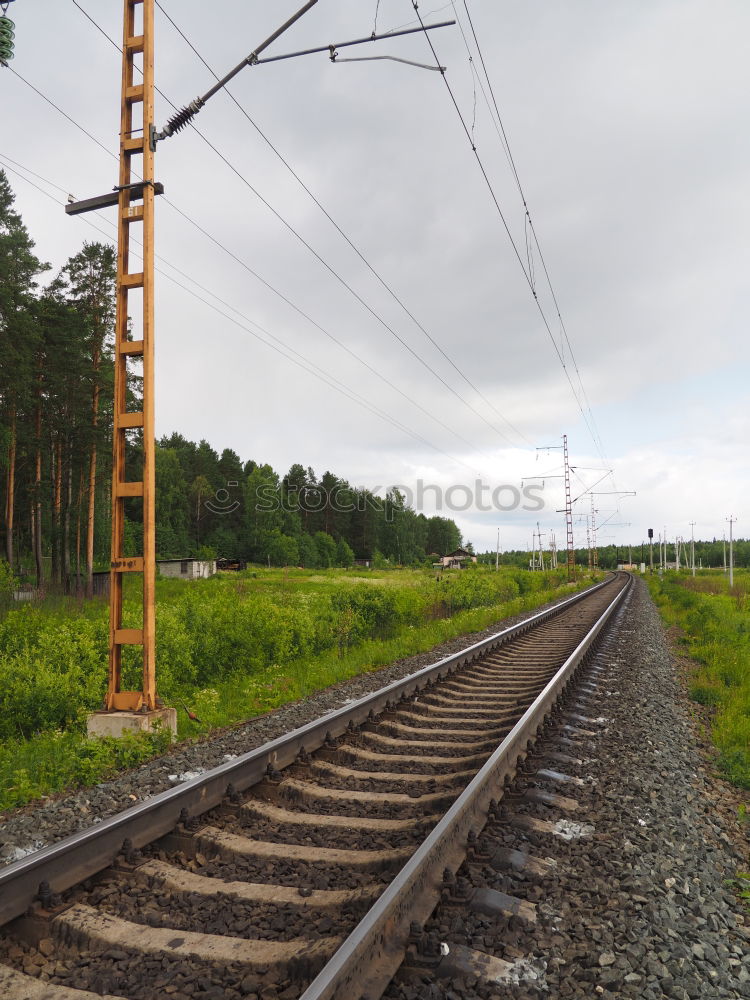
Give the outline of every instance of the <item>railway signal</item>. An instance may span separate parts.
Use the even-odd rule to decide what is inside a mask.
[[[335,62],[338,49],[456,24],[450,21],[327,45],[260,60],[259,55],[318,2],[310,0],[207,92],[176,113],[160,133],[154,125],[154,0],[124,0],[120,121],[120,160],[118,185],[106,195],[66,204],[65,212],[72,215],[116,205],[118,238],[116,293],[112,511],[110,587],[109,671],[104,713],[123,712],[130,716],[102,720],[100,712],[89,720],[89,732],[116,734],[133,725],[135,713],[138,728],[150,728],[152,717],[160,718],[176,729],[176,711],[163,708],[157,696],[155,606],[156,549],[155,538],[154,263],[154,202],[164,187],[154,179],[154,155],[157,142],[182,130],[212,97],[246,66],[326,51]],[[125,553],[125,504],[140,500],[143,517],[143,544],[140,556]],[[142,579],[142,615],[139,622],[125,622],[123,615],[123,582],[125,573],[139,574]],[[123,690],[123,650],[130,647],[142,648],[142,682],[140,690]],[[142,407],[138,412],[127,409],[128,366],[138,359],[142,361]],[[141,431],[143,459],[139,471],[128,468],[127,433]],[[131,270],[131,233],[141,225],[142,266],[140,271]],[[11,0],[0,0],[3,12]]]
[[[648,531],[649,544],[650,554],[650,573],[653,574],[653,542],[654,532],[652,528],[649,528]]]

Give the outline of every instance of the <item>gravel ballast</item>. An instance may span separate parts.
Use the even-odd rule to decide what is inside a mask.
[[[385,996],[390,1000],[496,1000],[510,996],[517,1000],[638,997],[644,1000],[733,1000],[750,997],[750,916],[734,890],[738,873],[747,870],[747,839],[729,805],[737,801],[736,793],[713,773],[694,710],[681,685],[679,664],[671,654],[663,626],[643,581],[638,579],[614,625],[591,662],[590,684],[598,685],[597,695],[569,701],[570,710],[602,721],[588,726],[597,736],[573,735],[573,748],[559,739],[573,734],[559,729],[545,733],[534,768],[519,774],[510,792],[522,793],[530,784],[577,799],[578,806],[571,813],[506,797],[480,839],[556,861],[555,869],[540,877],[476,863],[459,871],[475,886],[489,886],[537,905],[537,925],[517,919],[473,914],[458,906],[439,906],[426,930],[447,948],[469,947],[516,964],[520,983],[499,987],[475,979],[396,979]],[[520,830],[514,820],[520,813],[555,822],[563,817],[585,835],[568,839]],[[551,767],[583,779],[583,784],[558,784],[530,777],[536,767]],[[543,754],[556,749],[583,760],[582,765],[545,763]]]
[[[112,779],[67,795],[54,797],[0,814],[0,866],[7,865],[170,788],[181,780],[187,780],[321,717],[441,659],[488,637],[570,597],[567,591],[561,598],[540,607],[503,620],[480,632],[468,634],[446,642],[424,653],[411,656],[375,671],[354,677],[243,724],[217,733],[199,742],[183,742],[175,745],[170,751]]]

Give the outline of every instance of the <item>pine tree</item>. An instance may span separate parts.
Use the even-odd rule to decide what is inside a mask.
[[[15,199],[5,172],[0,169],[0,358],[0,404],[4,417],[5,432],[3,436],[2,462],[5,467],[5,495],[4,516],[6,557],[11,567],[14,562],[14,534],[16,522],[16,483],[19,418],[27,415],[32,396],[35,343],[35,325],[31,307],[36,287],[35,278],[49,267],[38,259],[33,251],[35,245],[14,206]]]
[[[90,362],[90,436],[88,470],[88,509],[86,523],[86,592],[90,597],[93,589],[93,578],[97,476],[97,462],[102,439],[100,424],[100,397],[105,383],[103,368],[110,366],[109,352],[114,329],[116,264],[115,250],[110,244],[85,243],[81,252],[70,259],[62,273],[68,285],[68,296],[76,311],[88,347]]]

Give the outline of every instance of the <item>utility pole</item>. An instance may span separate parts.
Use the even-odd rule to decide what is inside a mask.
[[[563,476],[565,489],[565,509],[567,540],[566,544],[567,552],[567,569],[569,581],[575,581],[575,555],[573,531],[572,504],[570,482],[570,470],[567,441],[567,435],[563,434],[563,445],[537,447],[536,451],[563,450],[564,466]],[[543,478],[562,478],[555,474],[554,476],[546,476]],[[558,509],[558,513],[563,511]]]
[[[105,711],[139,713],[138,728],[150,728],[152,712],[176,731],[176,710],[162,708],[157,695],[155,656],[155,446],[154,355],[154,199],[164,188],[154,180],[154,155],[157,143],[182,130],[217,92],[247,66],[324,52],[335,62],[338,47],[359,46],[399,35],[422,33],[456,23],[449,21],[355,39],[259,60],[259,55],[318,2],[310,0],[209,90],[176,113],[160,132],[154,122],[154,0],[124,0],[120,133],[119,183],[112,193],[66,205],[69,216],[116,205],[118,238],[114,359],[114,393],[109,664]],[[143,546],[141,555],[127,555],[124,550],[125,502],[141,500],[143,523]],[[123,622],[123,573],[139,573],[142,579],[142,611],[139,622]],[[123,648],[135,646],[142,648],[142,690],[122,691]],[[128,364],[142,358],[142,411],[127,411]],[[140,472],[126,468],[128,431],[142,432],[143,461]],[[99,713],[89,718],[89,733],[120,735],[133,720],[102,720]],[[131,229],[141,225],[142,271],[130,270]],[[7,25],[0,27],[1,42],[8,36]],[[3,11],[12,0],[0,0]]]
[[[590,573],[593,568],[593,563],[591,542],[590,521],[589,514],[586,517],[586,538],[588,554],[588,567]]]
[[[542,549],[542,537],[544,533],[540,532],[540,525],[537,521],[537,531],[535,537],[538,541],[539,563],[539,569],[544,572],[544,557]]]
[[[124,16],[120,130],[120,156],[117,222],[118,239],[114,360],[114,401],[111,556],[110,567],[110,640],[108,686],[105,705],[107,710],[152,711],[158,709],[155,669],[155,438],[154,411],[154,160],[151,133],[154,117],[154,0],[124,0]],[[132,498],[141,498],[143,521],[143,547],[141,556],[129,558],[124,551],[125,502]],[[123,628],[123,582],[126,571],[142,574],[142,612],[140,628]],[[121,691],[124,646],[142,646],[142,691]],[[141,357],[143,367],[142,412],[128,412],[126,405],[128,364]],[[126,467],[126,433],[137,428],[142,432],[143,460],[141,475],[129,476]],[[141,272],[130,271],[130,243],[132,230],[140,224],[144,257]],[[136,82],[136,59],[140,55],[142,83]],[[134,339],[129,338],[129,318],[132,314]],[[130,306],[131,293],[141,301]],[[144,179],[134,186],[133,174]]]
[[[567,565],[568,581],[575,581],[575,556],[573,530],[571,493],[570,482],[570,471],[567,440],[567,434],[563,434],[565,498],[566,528],[567,536],[566,542],[567,552]]]
[[[595,573],[598,569],[598,555],[596,531],[596,525],[594,499],[593,493],[591,496],[591,521],[592,543],[592,567]]]
[[[155,656],[155,549],[154,290],[154,200],[164,189],[154,178],[154,0],[124,0],[120,129],[119,183],[111,193],[66,205],[65,212],[71,215],[117,206],[117,261],[114,351],[114,387],[109,659],[105,712],[88,717],[89,734],[119,735],[132,725],[132,713],[138,713],[138,729],[149,729],[155,717],[176,732],[176,710],[162,708],[157,693]],[[124,550],[125,502],[141,500],[144,544],[140,555],[128,555]],[[141,576],[141,612],[136,621],[123,622],[123,584],[125,572]],[[123,649],[142,647],[142,689],[122,691]],[[142,402],[140,411],[127,410],[128,365],[140,359],[142,364]],[[127,433],[141,431],[143,457],[140,469],[131,469],[127,462]],[[131,233],[141,226],[142,270],[131,271]],[[131,714],[112,719],[106,717],[109,712]]]
[[[499,569],[499,564],[500,542],[500,530],[498,527],[497,534],[496,555],[495,570],[498,571]]]
[[[737,519],[731,514],[730,517],[726,519],[729,524],[729,585],[731,589],[733,586],[733,523],[735,523]]]

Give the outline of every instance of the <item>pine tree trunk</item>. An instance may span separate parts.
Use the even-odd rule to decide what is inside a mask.
[[[90,455],[88,482],[88,506],[86,540],[86,597],[93,597],[93,572],[94,550],[95,504],[96,466],[97,457],[96,444],[93,444]]]
[[[82,538],[81,519],[84,491],[84,471],[82,466],[80,475],[77,508],[76,543],[76,596],[80,596],[81,590],[81,544]]]
[[[35,509],[33,497],[29,497],[29,517],[30,539],[31,551],[34,555],[36,551],[36,524]]]
[[[14,404],[11,410],[10,425],[10,437],[6,483],[6,510],[5,514],[6,528],[6,557],[11,568],[14,563],[14,548],[13,544],[14,516],[15,473],[16,459],[16,410]]]
[[[35,474],[33,498],[33,518],[35,528],[33,538],[33,547],[36,569],[36,585],[38,590],[44,583],[44,574],[42,556],[42,514],[41,491],[41,472],[42,468],[41,453],[41,373],[38,380],[37,403],[35,417],[35,435],[36,439],[35,462]]]
[[[59,583],[58,536],[59,528],[55,515],[55,498],[57,471],[56,452],[55,442],[50,432],[49,452],[50,472],[49,476],[50,498],[50,508],[52,512],[51,527],[51,569],[50,580],[56,587]]]
[[[91,598],[93,594],[94,531],[97,452],[97,444],[96,439],[98,424],[99,389],[98,374],[100,354],[98,348],[93,355],[94,385],[92,400],[92,445],[90,454],[87,529],[86,552],[86,596]]]
[[[53,523],[53,546],[52,551],[53,579],[58,586],[62,583],[62,562],[61,555],[62,541],[61,526],[62,504],[62,440],[59,433],[56,438],[53,455],[54,467]]]
[[[62,553],[62,564],[63,584],[66,593],[70,593],[71,585],[70,533],[71,519],[72,495],[72,444],[68,447],[67,472],[67,480],[66,499],[63,524]]]

